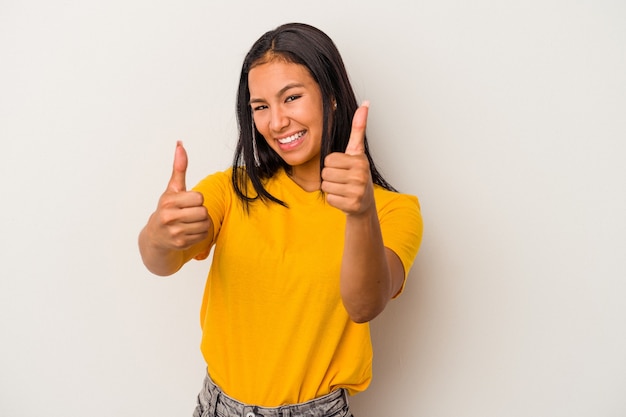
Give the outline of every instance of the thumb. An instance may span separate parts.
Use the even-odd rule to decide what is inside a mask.
[[[177,141],[177,145],[176,147],[172,174],[169,182],[167,188],[170,191],[177,192],[186,191],[186,186],[185,179],[188,162],[188,159],[186,151],[181,141]]]
[[[356,111],[353,118],[352,127],[349,141],[346,148],[345,153],[349,155],[356,155],[363,154],[365,151],[364,140],[370,101],[364,101],[360,107]]]

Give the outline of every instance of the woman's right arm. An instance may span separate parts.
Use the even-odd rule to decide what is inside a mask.
[[[202,193],[186,190],[185,177],[187,166],[187,155],[182,143],[178,141],[176,149],[172,175],[165,192],[160,197],[157,208],[139,234],[138,243],[142,259],[148,270],[157,275],[166,276],[175,273],[190,259],[202,253],[207,253],[212,243],[213,235],[213,224],[203,203],[204,199]]]

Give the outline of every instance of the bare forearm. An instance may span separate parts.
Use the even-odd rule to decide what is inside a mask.
[[[343,303],[351,318],[357,322],[366,322],[377,316],[385,307],[388,301],[394,293],[394,281],[388,264],[386,252],[383,242],[378,219],[375,208],[358,216],[346,216],[345,242],[342,262],[340,286]]]
[[[178,271],[184,263],[184,254],[182,250],[176,250],[159,247],[150,240],[147,230],[143,228],[139,235],[138,241],[140,253],[144,264],[150,272],[160,276],[168,276]]]

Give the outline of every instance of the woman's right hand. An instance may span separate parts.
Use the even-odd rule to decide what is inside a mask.
[[[210,243],[210,232],[212,235],[212,223],[206,209],[203,204],[204,200],[202,193],[191,191],[187,191],[185,178],[188,162],[187,154],[180,140],[176,147],[172,175],[165,191],[160,198],[156,210],[150,217],[139,237],[139,246],[143,261],[150,271],[159,275],[168,275],[175,272],[190,258],[206,251]],[[185,253],[195,245],[199,246]]]

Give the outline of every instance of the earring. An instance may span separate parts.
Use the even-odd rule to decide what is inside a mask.
[[[337,103],[335,100],[333,103],[333,109],[336,110],[337,108]]]
[[[252,142],[253,154],[255,165],[256,167],[260,167],[260,161],[257,148],[256,129],[254,123],[254,121],[252,121]]]

